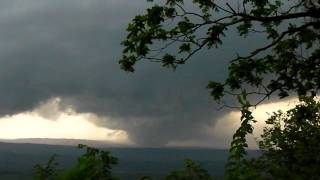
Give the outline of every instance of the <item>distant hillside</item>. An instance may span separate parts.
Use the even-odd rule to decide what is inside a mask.
[[[163,148],[128,148],[110,147],[104,149],[111,151],[113,155],[119,158],[119,164],[114,169],[115,174],[122,179],[128,180],[135,179],[143,175],[149,175],[156,179],[160,179],[170,171],[178,169],[182,167],[184,159],[189,158],[201,163],[211,174],[217,177],[223,177],[224,165],[228,156],[228,151],[226,150],[205,149]],[[78,157],[82,152],[74,146],[52,145],[31,144],[19,143],[0,143],[0,179],[27,179],[31,179],[32,175],[32,167],[38,163],[45,163],[51,155],[56,154],[59,164],[59,168],[63,169],[72,166]],[[250,151],[250,155],[256,155],[258,151]]]
[[[49,157],[53,154],[57,154],[58,155],[57,159],[60,163],[62,169],[63,168],[70,167],[75,161],[77,156],[78,156],[82,153],[75,147],[68,146],[48,145],[30,144],[0,143],[0,179],[8,180],[15,179],[21,179],[26,180],[31,179],[32,175],[32,169],[35,164],[39,163],[43,163],[47,162]]]
[[[88,140],[78,139],[64,139],[44,138],[22,138],[20,139],[9,139],[11,140],[5,139],[0,139],[0,142],[13,143],[22,143],[39,144],[56,145],[60,145],[75,146],[79,144],[85,144],[91,146],[102,148],[109,147],[132,147],[129,145],[119,144],[107,141]]]

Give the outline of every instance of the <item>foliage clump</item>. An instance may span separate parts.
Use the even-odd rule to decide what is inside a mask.
[[[57,168],[58,164],[55,160],[56,156],[57,155],[52,155],[46,164],[42,165],[40,164],[36,164],[33,168],[34,179],[37,180],[52,180],[56,179],[57,175],[58,175],[57,172],[56,166]]]
[[[166,178],[166,180],[213,180],[213,179],[209,174],[206,169],[202,168],[201,165],[200,165],[189,159],[185,160],[185,169],[181,170],[174,171],[169,174]]]
[[[78,158],[77,163],[72,168],[62,172],[59,174],[55,168],[57,164],[55,160],[55,156],[52,156],[46,165],[35,165],[34,170],[35,178],[39,180],[118,180],[113,175],[111,170],[113,165],[116,165],[118,160],[115,157],[111,156],[109,152],[90,147],[80,144],[79,143],[78,148],[87,150],[84,154]]]
[[[294,108],[286,112],[279,111],[274,113],[266,122],[268,126],[264,128],[264,131],[259,141],[259,145],[262,155],[258,158],[251,161],[251,165],[256,168],[259,173],[266,179],[320,179],[320,145],[319,147],[320,139],[320,102],[310,97],[300,97],[301,102]]]

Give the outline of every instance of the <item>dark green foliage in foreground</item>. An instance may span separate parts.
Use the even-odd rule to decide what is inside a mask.
[[[84,148],[86,149],[86,153],[80,157],[78,159],[76,166],[69,170],[68,170],[62,174],[58,179],[75,180],[83,179],[88,180],[95,179],[100,180],[98,179],[111,180],[116,180],[116,179],[112,174],[111,170],[113,165],[117,164],[117,158],[111,156],[109,152],[108,152],[93,148],[83,145],[79,145],[79,148]]]
[[[274,113],[267,121],[268,127],[266,127],[259,143],[259,146],[263,153],[261,157],[250,162],[251,166],[255,167],[260,174],[266,179],[320,179],[320,103],[309,97],[301,97],[301,103],[294,108],[286,112],[280,112]]]
[[[113,165],[116,165],[117,159],[111,156],[108,152],[85,146],[86,145],[79,145],[80,148],[86,148],[86,152],[78,158],[78,161],[74,167],[63,172],[59,174],[56,169],[57,163],[55,160],[55,156],[52,156],[48,162],[44,165],[40,165],[38,164],[34,166],[34,179],[39,180],[117,180],[118,178],[114,177],[111,170]],[[204,169],[198,164],[191,160],[187,159],[185,162],[185,167],[184,169],[171,172],[165,179],[168,180],[211,180],[213,179],[205,169]],[[140,178],[140,180],[152,180],[152,177],[145,176]]]
[[[246,141],[246,135],[248,134],[252,134],[253,130],[253,128],[252,123],[256,122],[253,117],[252,112],[248,109],[250,108],[250,104],[248,100],[246,98],[246,94],[247,93],[243,92],[243,96],[239,96],[239,101],[242,106],[241,113],[242,114],[241,119],[241,125],[237,130],[233,136],[233,140],[231,143],[229,160],[226,166],[225,178],[228,179],[232,180],[237,179],[257,179],[258,177],[257,172],[248,167],[245,158],[247,154],[246,147],[247,149],[248,145]]]
[[[201,167],[201,165],[189,159],[186,159],[184,163],[185,166],[184,169],[178,170],[171,172],[167,177],[166,175],[165,180],[213,180],[213,179],[209,174],[207,170]],[[140,178],[140,180],[152,180],[152,178],[147,176]]]
[[[37,165],[34,167],[35,171],[34,170],[36,179],[43,180],[54,180],[52,179],[61,180],[116,180],[111,171],[113,165],[117,164],[117,158],[111,156],[109,152],[104,151],[86,146],[87,145],[81,145],[77,146],[81,149],[83,148],[87,151],[83,155],[79,157],[77,162],[74,167],[59,174],[55,170],[55,165],[56,163],[53,155],[45,166]]]
[[[320,124],[320,102],[314,97],[300,97],[298,106],[286,112],[279,111],[273,113],[266,122],[267,124],[259,141],[258,141],[260,150],[262,151],[262,155],[257,158],[247,159],[232,154],[234,146],[234,144],[239,142],[236,137],[232,143],[231,152],[230,162],[227,165],[227,170],[225,174],[226,179],[278,179],[295,179],[299,180],[308,179],[320,179]],[[247,153],[243,151],[242,146],[234,148],[242,151],[234,153],[237,155],[243,154],[243,156]],[[251,115],[250,114],[246,117],[250,119]],[[247,125],[247,129],[251,129],[251,127]],[[239,130],[235,133],[237,134]]]
[[[42,165],[38,164],[34,166],[34,179],[39,180],[48,180],[55,179],[57,176],[56,168],[58,165],[58,164],[55,160],[56,155],[52,155],[47,163],[48,164]]]
[[[213,179],[205,169],[204,169],[198,164],[189,159],[185,160],[185,169],[172,172],[166,178],[166,180],[211,180]]]

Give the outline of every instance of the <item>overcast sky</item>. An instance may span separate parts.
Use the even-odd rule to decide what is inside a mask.
[[[98,131],[91,129],[86,131],[87,135],[67,134],[77,130],[77,123],[67,125],[63,127],[50,125],[53,122],[64,122],[68,120],[66,113],[72,110],[73,118],[80,116],[91,126],[98,128],[105,128],[106,132],[114,131],[121,134],[121,142],[128,142],[143,146],[191,145],[196,146],[227,147],[229,142],[226,134],[232,134],[232,128],[218,131],[215,127],[219,119],[223,119],[232,112],[226,109],[219,111],[215,110],[218,106],[213,102],[206,87],[208,80],[222,80],[227,74],[227,63],[237,52],[241,52],[256,46],[256,44],[241,40],[232,33],[228,34],[223,48],[218,51],[204,51],[197,55],[186,64],[174,71],[162,68],[160,64],[148,63],[139,63],[135,73],[127,73],[120,70],[118,63],[121,53],[120,43],[125,37],[125,29],[127,24],[134,15],[142,12],[148,4],[143,0],[4,0],[0,0],[0,112],[2,129],[8,128],[9,135],[0,138],[16,138],[15,127],[27,130],[19,135],[25,137],[44,136],[45,131],[38,132],[30,126],[24,126],[22,122],[30,123],[36,117],[48,123],[37,128],[50,129],[51,134],[47,137],[64,138],[56,134],[65,134],[65,138],[80,138],[103,139],[104,135],[97,135]],[[221,127],[227,127],[231,124],[220,124]],[[33,132],[33,136],[28,136],[29,132]],[[61,130],[56,132],[54,127]]]

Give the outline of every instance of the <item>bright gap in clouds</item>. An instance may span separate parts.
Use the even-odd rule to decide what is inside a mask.
[[[71,110],[60,111],[59,107],[60,99],[56,98],[50,100],[31,111],[17,114],[0,118],[0,139],[36,138],[49,138],[72,139],[100,140],[120,144],[132,144],[126,131],[109,129],[105,127],[97,126],[92,122],[99,121],[99,117],[91,113],[76,113]],[[211,125],[206,124],[203,128],[208,136],[208,139],[189,139],[177,141],[170,141],[167,145],[167,147],[177,146],[190,147],[202,147],[225,148],[229,148],[232,136],[236,130],[240,125],[240,121],[241,113],[238,111],[232,111],[217,119],[213,119]],[[298,101],[297,99],[291,99],[279,102],[275,102],[259,105],[257,108],[253,110],[253,115],[258,122],[254,124],[254,134],[248,138],[249,148],[257,149],[256,140],[261,134],[265,125],[265,120],[269,117],[271,113],[279,110],[280,109],[284,111],[293,108]]]
[[[103,127],[98,127],[89,120],[99,117],[89,113],[76,113],[71,111],[63,112],[59,110],[59,105],[60,99],[56,97],[41,105],[31,112],[26,112],[0,118],[0,139],[36,138],[50,138],[73,139],[100,140],[106,141],[119,144],[130,144],[127,133],[122,130],[114,130]]]
[[[288,99],[283,101],[267,103],[259,105],[256,109],[253,109],[252,114],[257,122],[253,124],[254,128],[253,134],[247,137],[249,148],[254,149],[258,148],[257,144],[257,140],[259,139],[261,134],[263,133],[263,129],[266,125],[265,121],[271,116],[273,112],[280,110],[284,112],[288,110],[293,108],[299,102],[297,98]],[[240,126],[241,112],[237,111],[232,111],[227,114],[221,118],[215,123],[214,127],[208,129],[208,132],[213,136],[219,136],[224,138],[225,142],[228,142],[228,146],[231,143],[233,134]]]
[[[208,138],[203,140],[204,139],[192,139],[176,141],[171,141],[166,145],[170,147],[174,146],[187,147],[207,147],[223,149],[229,148],[232,140],[233,135],[240,126],[240,119],[241,115],[240,111],[230,111],[223,116],[218,119],[213,118],[211,124],[204,125],[203,130],[207,134]],[[298,98],[293,98],[282,101],[276,102],[272,102],[259,105],[256,109],[253,110],[253,116],[257,121],[254,125],[254,130],[253,135],[249,135],[247,138],[248,144],[250,149],[258,149],[257,140],[260,136],[263,131],[263,127],[266,126],[265,122],[272,113],[279,110],[286,111],[294,107],[298,102]]]

